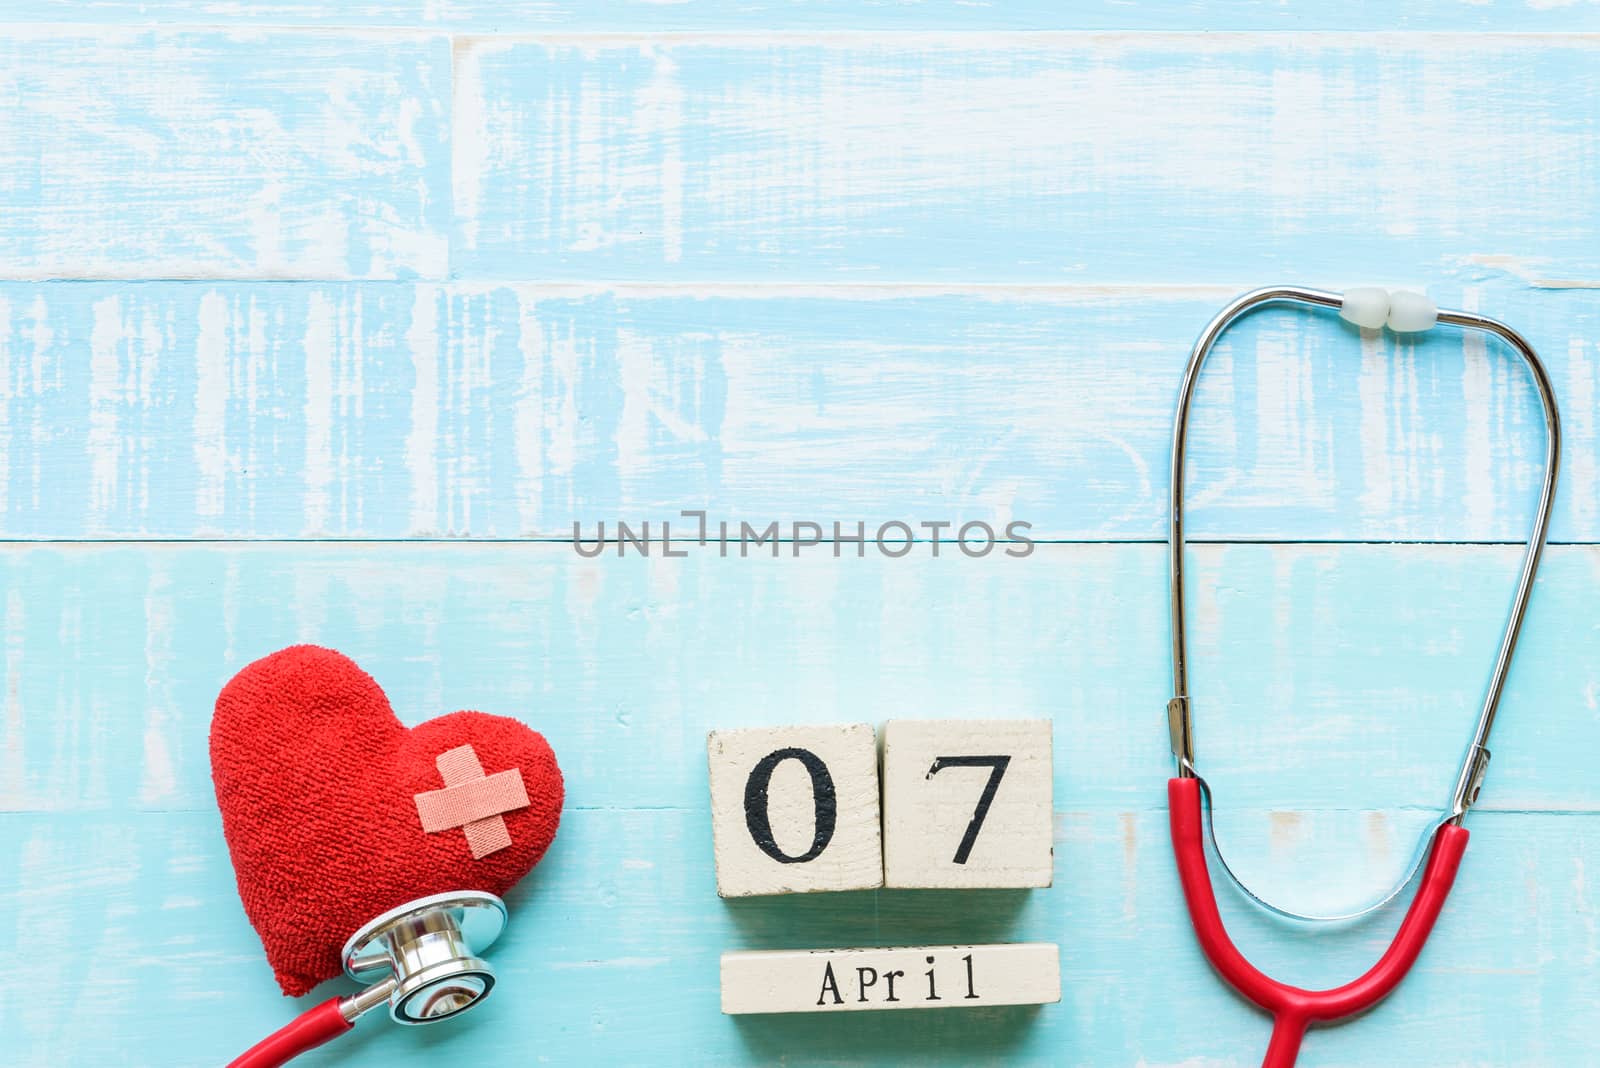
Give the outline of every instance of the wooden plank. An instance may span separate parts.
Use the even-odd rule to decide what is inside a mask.
[[[1188,346],[1231,289],[550,287],[450,285],[42,284],[0,285],[0,532],[9,537],[571,537],[572,525],[677,521],[685,508],[733,521],[864,524],[946,522],[1029,522],[1035,539],[1158,539],[1165,536],[1164,499],[1172,407]],[[1390,540],[1520,540],[1530,519],[1543,459],[1543,425],[1529,383],[1508,351],[1442,330],[1418,340],[1363,338],[1332,318],[1267,310],[1228,333],[1200,385],[1191,437],[1189,504],[1193,537]],[[1501,281],[1448,286],[1434,295],[1506,318],[1541,349],[1565,408],[1565,461],[1553,537],[1600,540],[1600,303],[1582,291],[1543,291]]]
[[[207,729],[217,690],[242,664],[297,640],[340,648],[374,674],[407,724],[462,707],[517,717],[546,734],[562,764],[572,804],[705,806],[705,736],[710,729],[829,722],[914,707],[923,718],[1051,717],[1059,750],[1053,787],[1057,812],[1159,804],[1171,769],[1164,710],[1170,687],[1163,546],[1042,546],[1028,558],[880,558],[687,556],[588,560],[559,545],[324,545],[310,546],[9,546],[0,552],[4,621],[2,810],[210,810]],[[1398,872],[1418,831],[1444,806],[1484,688],[1519,559],[1513,547],[1228,545],[1193,552],[1190,633],[1198,760],[1218,793],[1220,832],[1226,840],[1272,824],[1276,809],[1386,810],[1385,822],[1329,826],[1327,835],[1370,835],[1387,843]],[[1499,717],[1484,808],[1595,811],[1590,743],[1600,668],[1591,654],[1600,635],[1600,547],[1550,549]],[[1278,845],[1314,857],[1320,829],[1284,826]]]
[[[1600,106],[1600,38],[1470,34],[1437,36],[1210,34],[839,36],[818,34],[773,41],[756,34],[715,38],[464,39],[456,50],[454,193],[459,222],[451,263],[460,275],[542,279],[1118,281],[1168,283],[1324,278],[1342,285],[1427,281],[1443,269],[1509,262],[1541,278],[1600,283],[1600,246],[1592,238],[1600,196],[1600,155],[1589,121]]]
[[[1505,316],[1545,352],[1566,406],[1568,463],[1555,536],[1600,542],[1600,391],[1596,3],[1569,3],[1023,2],[427,0],[329,5],[303,0],[49,0],[13,7],[0,51],[0,279],[130,278],[132,285],[0,283],[0,538],[560,538],[575,520],[663,520],[695,506],[737,521],[1033,521],[1035,537],[1097,541],[1159,538],[1166,432],[1179,363],[1199,325],[1233,290],[1264,282],[1429,284],[1440,299]],[[245,660],[294,639],[341,645],[379,674],[407,722],[470,704],[518,715],[552,735],[573,791],[560,839],[512,904],[514,929],[493,952],[503,991],[462,1025],[417,1032],[369,1020],[327,1063],[1251,1064],[1267,1024],[1214,979],[1189,937],[1165,836],[1165,568],[1157,545],[1045,546],[1023,558],[832,556],[585,560],[565,546],[361,544],[0,546],[0,904],[12,917],[0,967],[28,978],[27,998],[0,997],[7,1060],[22,1064],[218,1064],[304,1007],[280,1000],[238,903],[206,777],[205,730],[216,688]],[[1200,763],[1219,791],[1218,832],[1232,864],[1275,900],[1335,912],[1383,891],[1446,796],[1517,563],[1510,547],[1265,545],[1197,549],[1193,631]],[[1489,782],[1457,889],[1417,970],[1392,1000],[1350,1026],[1311,1035],[1302,1063],[1588,1064],[1600,992],[1591,872],[1600,834],[1590,757],[1600,680],[1600,549],[1553,550],[1500,720]],[[1395,347],[1273,316],[1231,336],[1203,390],[1191,488],[1196,534],[1220,538],[1514,541],[1531,505],[1541,439],[1525,385],[1495,350],[1438,339]],[[910,705],[940,716],[1048,715],[1063,732],[1053,836],[1065,876],[1047,891],[871,892],[724,902],[716,898],[701,745],[708,727],[873,716]],[[1062,1004],[953,1013],[724,1018],[717,1012],[719,952],[1019,940],[1062,944]],[[1233,935],[1268,972],[1307,986],[1346,981],[1372,963],[1398,916],[1317,934],[1276,925],[1222,890]],[[168,284],[159,277],[404,280],[365,284]]]
[[[0,94],[7,102],[7,119],[0,127],[0,157],[8,162],[0,181],[0,278],[129,277],[383,278],[440,276],[445,272],[450,188],[448,138],[451,65],[449,40],[441,35],[12,27],[0,42]],[[164,324],[147,320],[134,333],[159,342]]]
[[[721,901],[715,896],[706,808],[634,810],[586,807],[601,796],[573,800],[550,854],[527,884],[510,895],[511,929],[489,953],[501,981],[496,995],[457,1026],[416,1031],[369,1019],[327,1054],[350,1066],[392,1064],[414,1059],[737,1065],[786,1059],[791,1064],[867,1065],[886,1059],[969,1065],[1252,1064],[1266,1045],[1268,1022],[1215,979],[1193,942],[1173,871],[1163,810],[1062,812],[1056,845],[1073,877],[1036,892],[892,891]],[[297,1011],[349,986],[331,983],[297,1005],[280,997],[238,901],[214,812],[0,814],[0,901],[26,938],[84,945],[89,955],[33,954],[29,1011],[5,1010],[8,1055],[19,1063],[201,1066],[222,1063]],[[1479,812],[1455,891],[1417,967],[1391,999],[1347,1026],[1311,1032],[1302,1065],[1381,1063],[1583,1064],[1592,1049],[1600,973],[1583,963],[1596,951],[1593,857],[1600,848],[1600,820],[1587,816]],[[1064,1000],[1058,1005],[961,1013],[848,1013],[825,1021],[809,1016],[726,1018],[718,1012],[718,955],[729,950],[1006,940],[1060,942]],[[1392,910],[1353,928],[1316,931],[1278,925],[1224,890],[1219,900],[1234,936],[1260,966],[1288,981],[1323,986],[1348,980],[1370,965],[1399,918]],[[1343,882],[1361,846],[1324,855],[1313,876]]]
[[[1046,942],[971,946],[941,946],[765,951],[724,953],[721,958],[721,1010],[728,1015],[909,1009],[974,1008],[1049,1004],[1061,1001],[1059,947]]]
[[[1022,30],[1221,30],[1594,31],[1600,23],[1592,0],[1561,3],[1486,4],[1475,0],[1380,2],[1369,0],[1334,5],[1278,0],[1224,0],[1199,8],[1185,0],[1169,0],[1135,5],[1106,0],[1061,4],[1046,0],[815,0],[800,4],[781,0],[719,0],[670,4],[652,0],[411,0],[386,4],[356,1],[333,8],[316,0],[262,0],[243,5],[229,0],[39,0],[5,13],[9,22],[140,24],[149,22],[218,25],[421,27],[499,33],[522,31],[571,32],[659,31]]]

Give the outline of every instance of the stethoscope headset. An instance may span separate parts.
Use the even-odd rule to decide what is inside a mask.
[[[1195,342],[1182,382],[1174,425],[1171,458],[1169,550],[1173,695],[1166,708],[1177,774],[1168,783],[1171,834],[1183,893],[1202,952],[1217,972],[1245,998],[1272,1015],[1275,1023],[1262,1068],[1290,1068],[1309,1025],[1336,1021],[1369,1009],[1393,990],[1418,957],[1451,888],[1470,834],[1461,823],[1479,795],[1489,761],[1488,742],[1531,594],[1546,537],[1556,489],[1561,443],[1558,407],[1547,372],[1530,344],[1508,325],[1473,312],[1438,310],[1421,294],[1367,288],[1338,293],[1293,286],[1274,286],[1243,293],[1214,317]],[[1274,906],[1245,886],[1220,855],[1211,823],[1211,791],[1196,768],[1185,637],[1183,508],[1186,430],[1193,390],[1206,357],[1226,328],[1251,311],[1274,303],[1333,310],[1359,327],[1415,333],[1443,324],[1493,335],[1508,344],[1526,364],[1542,404],[1546,433],[1544,476],[1537,509],[1503,635],[1472,738],[1458,770],[1450,809],[1423,833],[1416,860],[1397,886],[1368,908],[1338,916],[1311,916]],[[1311,991],[1275,981],[1251,965],[1230,939],[1220,916],[1205,859],[1208,839],[1229,879],[1252,901],[1281,916],[1301,921],[1347,921],[1371,912],[1395,898],[1422,871],[1419,887],[1387,951],[1366,974],[1332,990]]]

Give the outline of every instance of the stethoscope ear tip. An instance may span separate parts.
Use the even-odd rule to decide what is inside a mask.
[[[1385,327],[1397,333],[1416,333],[1431,329],[1438,322],[1438,308],[1431,299],[1421,293],[1407,290],[1388,290],[1378,287],[1357,287],[1345,291],[1340,295],[1339,314],[1344,320],[1364,329],[1379,330]]]

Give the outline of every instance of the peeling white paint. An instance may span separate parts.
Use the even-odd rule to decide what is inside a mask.
[[[219,292],[211,291],[200,300],[195,357],[195,413],[193,427],[193,444],[196,469],[195,508],[203,528],[216,529],[206,521],[214,521],[224,514],[227,466],[226,415],[228,401],[231,358],[229,339],[230,316],[227,299]]]
[[[19,811],[25,808],[27,797],[27,770],[25,736],[26,725],[21,695],[24,656],[25,608],[23,592],[15,584],[6,592],[4,643],[5,668],[4,719],[5,730],[3,744],[0,748],[0,811]]]
[[[544,422],[547,400],[544,389],[548,360],[545,344],[545,328],[539,320],[536,301],[518,299],[517,344],[522,361],[521,376],[514,402],[514,435],[516,459],[515,493],[518,511],[519,532],[526,535],[538,532],[544,508]]]
[[[90,372],[88,386],[88,428],[85,444],[91,466],[90,495],[90,523],[94,529],[108,526],[110,513],[117,503],[121,480],[123,443],[120,436],[120,411],[124,395],[123,373],[120,356],[124,326],[120,297],[110,296],[95,302],[93,310],[94,324],[90,340]]]
[[[4,521],[8,512],[10,487],[12,476],[11,444],[13,416],[11,412],[13,396],[21,391],[16,379],[21,376],[19,369],[13,366],[12,339],[15,333],[11,304],[5,297],[0,296],[0,521]]]
[[[303,533],[313,536],[327,531],[330,517],[330,492],[334,479],[332,447],[333,421],[333,366],[335,358],[337,309],[331,297],[319,292],[312,295],[308,304],[303,345],[305,375],[304,420]]]
[[[1389,434],[1393,388],[1391,384],[1392,358],[1379,331],[1362,331],[1360,341],[1360,367],[1357,383],[1359,406],[1359,432],[1363,475],[1359,503],[1366,516],[1381,520],[1390,514],[1393,506],[1392,493],[1395,477],[1391,465],[1391,449]]]
[[[126,695],[131,704],[145,704],[139,798],[141,805],[156,806],[170,802],[180,792],[174,752],[178,745],[172,736],[184,720],[170,708],[175,679],[174,666],[180,654],[175,645],[177,612],[173,597],[173,580],[163,561],[152,563],[146,587],[143,608],[145,636],[145,693]]]
[[[433,287],[418,288],[412,307],[411,324],[405,336],[415,378],[411,394],[411,422],[405,445],[405,464],[410,477],[411,505],[409,532],[414,535],[434,534],[440,530],[438,460],[439,413],[441,404],[440,359],[437,306],[440,296]]]
[[[1495,383],[1485,336],[1479,331],[1463,331],[1461,344],[1465,369],[1462,381],[1463,396],[1465,491],[1464,508],[1467,528],[1472,528],[1491,521],[1496,504],[1495,494],[1496,476],[1492,452],[1494,436],[1502,431],[1498,425]],[[1476,290],[1469,289],[1463,293],[1463,310],[1478,311],[1478,296]]]

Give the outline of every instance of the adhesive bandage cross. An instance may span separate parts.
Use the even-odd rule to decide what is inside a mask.
[[[512,844],[502,813],[526,807],[529,803],[520,769],[509,769],[486,775],[471,745],[467,744],[441,753],[435,759],[445,785],[443,789],[416,793],[414,799],[424,832],[435,833],[460,827],[463,831],[474,859],[478,859]]]

